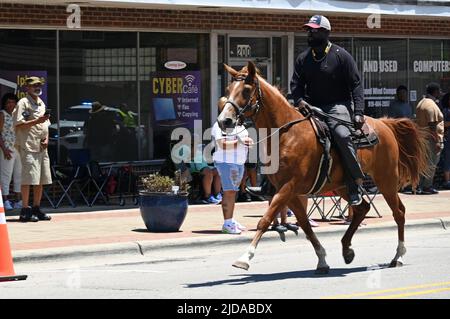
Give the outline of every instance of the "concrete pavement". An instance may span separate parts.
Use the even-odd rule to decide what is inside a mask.
[[[278,241],[263,241],[259,247],[248,271],[230,266],[244,251],[249,243],[236,243],[218,246],[192,247],[156,251],[144,256],[113,255],[35,263],[20,263],[15,266],[16,273],[29,275],[26,281],[1,283],[0,299],[17,298],[29,298],[33,299],[48,298],[99,298],[103,299],[130,298],[180,299],[179,304],[201,304],[198,299],[221,299],[220,303],[242,303],[241,299],[264,299],[264,303],[270,303],[275,299],[322,298],[433,298],[448,299],[450,295],[450,276],[448,266],[450,262],[450,232],[440,229],[419,229],[408,232],[406,245],[408,251],[404,258],[405,266],[398,268],[386,268],[396,251],[397,241],[395,231],[364,232],[356,236],[353,245],[356,256],[351,265],[346,265],[341,255],[340,236],[325,236],[321,241],[327,252],[327,261],[331,268],[328,275],[315,275],[317,258],[310,243],[303,239],[292,238],[285,243]],[[165,308],[165,313],[175,313],[177,301],[174,306]],[[294,309],[298,302],[288,308]],[[336,312],[341,308],[331,308]]]
[[[51,209],[45,211],[54,217],[51,222],[20,223],[17,216],[7,216],[8,226],[15,262],[22,262],[64,258],[76,258],[80,256],[118,254],[128,254],[143,255],[157,250],[199,245],[220,245],[232,242],[250,242],[250,238],[253,237],[257,223],[267,209],[267,202],[254,202],[250,203],[237,203],[235,211],[235,218],[250,229],[241,235],[229,235],[221,234],[223,219],[220,205],[189,205],[188,215],[179,233],[152,233],[147,231],[143,222],[138,208],[118,210],[53,214]],[[450,191],[443,191],[437,195],[399,195],[407,209],[406,218],[408,228],[450,228]],[[390,210],[382,197],[378,194],[373,202],[383,216],[379,219],[372,208],[359,231],[377,231],[391,229],[395,232],[396,226]],[[319,213],[315,211],[312,216],[319,224],[317,230],[319,238],[329,234],[344,233],[347,227],[342,220],[321,221]],[[272,240],[278,240],[278,234],[270,232],[263,237]],[[331,201],[327,200],[325,208],[330,208]],[[294,222],[295,218],[291,216],[290,221]]]

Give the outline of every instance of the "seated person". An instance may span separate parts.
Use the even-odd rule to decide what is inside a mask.
[[[200,174],[202,177],[202,184],[203,192],[202,201],[203,203],[220,204],[222,200],[221,189],[221,180],[216,168],[208,164],[205,160],[202,150],[202,146],[200,143],[197,147],[191,146],[191,149],[186,145],[181,145],[178,150],[172,151],[172,156],[177,158],[179,162],[183,162],[188,164],[191,174],[196,173]],[[191,154],[195,154],[192,158]]]
[[[257,185],[257,164],[255,163],[249,163],[247,159],[247,161],[245,164],[245,169],[243,178],[241,183],[237,201],[240,202],[250,202],[253,200],[251,196],[246,190],[247,183],[247,179],[251,180],[250,181],[250,185],[255,188]],[[256,199],[259,197],[255,196],[253,197]]]

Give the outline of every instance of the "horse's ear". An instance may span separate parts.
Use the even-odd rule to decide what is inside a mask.
[[[248,61],[247,67],[248,73],[248,78],[250,79],[254,79],[257,73],[257,69],[253,61]]]
[[[226,64],[224,64],[224,67],[227,72],[234,77],[236,77],[238,73],[238,71],[237,71],[228,65]]]

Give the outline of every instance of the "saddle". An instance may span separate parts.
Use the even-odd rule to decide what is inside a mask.
[[[327,115],[318,108],[311,106],[306,106],[298,111],[305,116],[308,116],[315,132],[318,140],[323,147],[324,151],[321,158],[318,173],[315,181],[311,189],[307,194],[319,194],[321,190],[327,181],[331,182],[330,174],[333,161],[331,156],[332,138],[331,133],[328,126],[322,118]],[[356,148],[359,149],[372,147],[379,143],[378,136],[373,128],[366,122],[365,122],[361,130],[355,130],[352,126],[348,126],[351,133],[351,138]]]

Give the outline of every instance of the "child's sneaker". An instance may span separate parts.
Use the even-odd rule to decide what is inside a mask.
[[[218,202],[219,205],[221,203],[223,198],[222,199],[222,195],[223,194],[219,193],[215,196],[215,198]]]
[[[308,219],[309,223],[311,226],[312,227],[319,227],[319,224],[315,221],[312,219]]]
[[[219,203],[216,198],[212,195],[210,195],[209,198],[206,199],[206,202],[209,204],[217,204]]]
[[[247,228],[238,222],[234,220],[234,222],[237,228],[241,230],[242,231],[248,230],[247,229]]]
[[[23,207],[22,200],[19,201],[14,203],[14,209],[21,209]]]
[[[224,224],[222,228],[222,233],[229,234],[241,234],[241,230],[237,227],[236,223],[232,223],[230,224]]]
[[[7,210],[12,210],[13,208],[11,201],[7,200],[4,202],[4,209]]]

